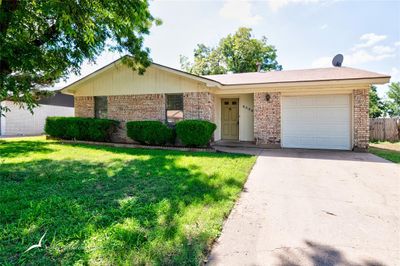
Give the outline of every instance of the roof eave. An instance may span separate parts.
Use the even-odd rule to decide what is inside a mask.
[[[177,74],[184,77],[195,80],[201,82],[205,83],[208,87],[219,87],[222,85],[219,82],[211,79],[200,76],[183,71],[155,63],[152,63],[152,66],[163,70],[172,73]]]
[[[238,89],[242,88],[245,89],[249,88],[272,87],[284,87],[291,86],[295,87],[298,86],[313,85],[317,86],[320,85],[333,84],[337,85],[344,84],[385,84],[390,81],[390,76],[383,76],[385,77],[367,78],[341,79],[335,80],[322,80],[300,81],[276,82],[258,83],[236,84],[223,84],[219,87],[223,90],[226,89]]]

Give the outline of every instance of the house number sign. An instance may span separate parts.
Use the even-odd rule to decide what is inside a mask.
[[[242,106],[242,107],[247,110],[253,112],[253,109],[245,105]]]

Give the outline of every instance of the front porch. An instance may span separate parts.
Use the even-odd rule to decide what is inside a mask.
[[[254,93],[230,94],[216,94],[214,100],[214,105],[215,111],[214,116],[214,120],[217,125],[217,129],[214,134],[214,141],[224,141],[217,144],[226,147],[228,146],[241,147],[251,144],[261,148],[280,148],[281,113],[280,98],[280,92],[274,92],[268,93],[260,92]]]
[[[278,144],[257,144],[256,141],[250,141],[230,140],[219,140],[212,142],[211,145],[214,149],[218,150],[220,148],[239,148],[237,149],[243,148],[247,148],[268,149],[278,149],[282,147]]]
[[[246,148],[259,148],[258,144],[257,146],[255,142],[256,141],[248,141],[230,140],[219,140],[211,143],[211,146],[216,147],[227,147]]]
[[[214,134],[214,139],[218,144],[231,145],[254,143],[254,93],[247,93],[245,94],[219,95],[215,95],[215,122],[217,125],[217,129]]]
[[[256,145],[255,141],[248,141],[222,140],[218,140],[220,141],[215,141],[211,143],[211,147],[217,152],[230,153],[236,153],[254,155],[259,155],[264,149],[265,148],[259,145]]]

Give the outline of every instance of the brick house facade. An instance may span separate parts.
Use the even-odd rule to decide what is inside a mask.
[[[73,95],[75,100],[75,115],[81,117],[103,117],[117,120],[121,122],[118,130],[113,137],[114,142],[132,142],[126,135],[126,122],[138,120],[155,120],[166,122],[174,112],[180,115],[172,118],[174,122],[183,119],[201,119],[213,122],[218,126],[213,136],[215,141],[229,140],[250,141],[262,146],[274,147],[348,149],[364,150],[368,147],[369,137],[369,89],[372,84],[386,84],[391,77],[377,73],[345,67],[334,67],[321,69],[247,73],[204,76],[198,76],[153,63],[146,71],[144,75],[138,75],[118,60],[100,70],[63,89],[62,92]],[[292,109],[286,105],[295,97],[299,104]],[[313,105],[307,107],[307,101],[314,101]],[[320,145],[325,141],[330,141],[329,145]],[[174,106],[177,96],[179,104]],[[180,109],[170,109],[177,105]],[[104,109],[98,109],[105,103]],[[318,113],[314,118],[313,113]],[[236,104],[231,106],[227,103]]]
[[[112,140],[116,142],[133,142],[126,134],[126,122],[132,121],[155,120],[165,122],[166,118],[166,99],[165,94],[147,94],[145,95],[129,95],[107,96],[107,114],[106,118],[120,121],[119,126],[113,136]],[[185,119],[199,119],[214,122],[214,95],[207,92],[191,92],[183,94],[183,111]],[[95,97],[86,96],[74,97],[75,105],[75,117],[95,117]]]
[[[210,121],[215,122],[214,113],[215,104],[214,103],[215,99],[214,95],[208,92],[191,92],[183,94],[183,98],[184,106],[183,104],[184,114],[184,119],[202,119]]]
[[[119,127],[113,138],[113,141],[120,142],[132,142],[126,135],[126,128],[125,124],[127,121],[144,120],[156,120],[164,122],[166,117],[165,110],[165,94],[148,94],[146,95],[130,95],[108,96],[108,114],[107,118],[117,120],[121,122]],[[254,93],[254,139],[256,144],[266,144],[272,147],[279,147],[281,140],[281,93],[277,92],[269,93],[270,100],[265,101],[267,93],[261,92],[259,93]],[[357,89],[353,91],[353,117],[354,129],[353,136],[354,148],[362,150],[368,148],[369,134],[369,121],[368,110],[369,96],[368,89]],[[183,94],[183,111],[185,119],[201,119],[215,122],[215,96],[208,92],[191,92]],[[75,97],[75,116],[84,117],[94,117],[94,97],[84,96],[80,97]]]
[[[269,93],[270,100],[266,102],[266,93],[254,93],[254,134],[255,140],[257,144],[266,144],[279,145],[281,136],[281,96],[279,92],[274,93]]]
[[[255,93],[254,98],[254,135],[256,143],[261,144],[265,144],[280,145],[281,139],[281,97],[279,92],[277,93],[270,93],[270,101],[265,101],[266,93]],[[369,138],[369,89],[357,89],[353,91],[352,98],[353,105],[352,120],[354,125],[353,130],[353,144],[355,150],[363,150],[368,148]]]

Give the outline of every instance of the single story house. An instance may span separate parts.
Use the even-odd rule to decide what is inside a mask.
[[[55,95],[39,100],[39,106],[35,108],[33,114],[25,108],[20,108],[20,106],[11,101],[4,101],[0,103],[2,107],[7,107],[11,110],[0,116],[0,136],[36,135],[43,134],[45,122],[48,116],[74,116],[74,100],[72,96],[59,93],[57,93]]]
[[[338,149],[347,150],[368,148],[369,122],[368,116],[369,100],[369,91],[371,84],[383,84],[389,82],[390,76],[348,67],[337,67],[297,70],[199,76],[154,63],[141,76],[118,60],[62,89],[63,93],[73,95],[75,102],[75,117],[94,117],[114,119],[121,121],[121,125],[113,140],[117,142],[129,142],[125,131],[124,122],[135,120],[156,120],[173,123],[182,119],[204,119],[214,122],[217,126],[214,136],[214,141],[226,140],[233,141],[249,141],[268,147],[327,149]]]

